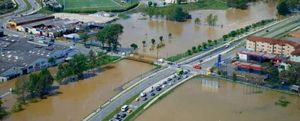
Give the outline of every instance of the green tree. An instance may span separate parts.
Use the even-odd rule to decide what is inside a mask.
[[[190,14],[184,11],[183,10],[181,7],[177,6],[173,6],[175,5],[172,6],[167,10],[166,15],[168,20],[182,22],[186,20],[186,19],[190,19],[192,17],[189,15]]]
[[[75,54],[71,60],[70,59],[69,65],[75,75],[82,76],[82,73],[86,70],[88,69],[88,59],[85,55],[81,54],[76,54],[76,56]]]
[[[200,45],[198,45],[197,50],[198,48],[198,52],[202,51],[202,46]]]
[[[33,73],[31,74],[30,74],[28,83],[26,83],[27,92],[29,93],[31,98],[40,97],[42,96],[42,90],[43,88],[42,81],[40,81],[41,79],[40,80],[40,75],[37,73]]]
[[[232,73],[232,77],[233,81],[237,81],[237,74],[236,73]]]
[[[152,46],[153,45],[156,43],[155,39],[151,39]]]
[[[192,48],[192,52],[195,53],[199,52],[198,51],[196,47],[194,45]]]
[[[157,3],[153,3],[153,6],[156,7],[157,7]]]
[[[81,35],[80,33],[80,39],[82,39],[85,45],[89,37],[86,33],[82,33]]]
[[[52,85],[54,80],[53,76],[51,74],[48,69],[42,69],[39,74],[40,76],[40,81],[42,81],[42,95],[47,94],[48,92],[48,91]]]
[[[162,44],[163,41],[163,36],[160,36],[159,39]]]
[[[227,4],[230,8],[231,7],[242,9],[246,9],[248,7],[247,4],[250,0],[227,0]]]
[[[3,104],[1,97],[0,99],[0,120],[4,118],[8,113],[5,111],[4,107],[2,107],[2,103]]]
[[[279,79],[279,73],[278,68],[274,67],[276,66],[273,66],[271,62],[265,62],[267,63],[263,63],[262,66],[264,68],[265,72],[267,72],[269,76],[268,77],[271,82],[277,82]]]
[[[12,107],[11,110],[13,112],[18,112],[23,110],[23,108],[22,104],[18,101],[16,102],[15,103]]]
[[[224,41],[226,41],[228,37],[228,35],[223,35],[223,37],[222,37]]]
[[[55,58],[54,57],[50,57],[48,60],[48,62],[51,66],[55,64]]]
[[[120,46],[120,45],[119,41],[118,43],[119,35],[123,33],[123,26],[119,24],[112,24],[107,26],[106,26],[101,30],[97,33],[97,39],[103,44],[101,45],[107,44],[109,47],[109,51],[111,50],[116,51],[118,46]]]
[[[142,41],[143,47],[146,47],[146,41],[144,40]]]
[[[89,58],[90,62],[89,60],[90,67],[88,68],[93,68],[97,66],[98,65],[97,61],[98,61],[97,53],[93,50],[90,50],[88,56],[89,54]]]
[[[148,7],[151,7],[153,3],[151,2],[153,1],[148,1]]]
[[[194,54],[193,53],[192,50],[187,50],[187,54],[190,55]]]
[[[208,45],[211,46],[212,46],[212,42],[214,42],[212,40],[208,40]]]
[[[292,12],[289,11],[289,7],[286,2],[288,1],[285,0],[281,0],[277,6],[277,10],[280,15],[284,15],[284,16],[289,14]]]
[[[198,16],[194,21],[195,24],[200,24],[201,22],[200,18]]]
[[[206,21],[209,26],[212,26],[213,24],[213,16],[214,15],[210,14],[206,17]]]
[[[26,92],[26,84],[24,83],[27,83],[27,78],[23,78],[25,77],[24,76],[17,78],[17,79],[15,83],[15,87],[13,91],[13,93],[17,95],[17,100],[22,103],[25,103],[26,99],[25,100]]]
[[[169,33],[168,36],[170,39],[172,37],[172,33]]]
[[[218,44],[218,40],[214,40],[214,45],[217,45]]]
[[[138,45],[134,43],[133,43],[129,46],[135,50],[138,48]]]
[[[207,49],[207,44],[208,43],[204,42],[202,44],[203,49]]]

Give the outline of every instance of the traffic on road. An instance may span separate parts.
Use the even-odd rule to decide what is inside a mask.
[[[139,94],[137,98],[132,102],[130,104],[126,104],[121,107],[120,111],[116,114],[114,116],[110,121],[120,121],[124,120],[124,119],[138,108],[144,104],[148,102],[163,92],[170,88],[174,85],[182,81],[195,74],[195,73],[190,70],[186,70],[179,68],[178,67],[178,71],[170,76],[150,86]]]

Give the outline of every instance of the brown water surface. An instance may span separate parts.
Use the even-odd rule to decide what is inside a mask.
[[[150,70],[155,67],[150,65],[138,62],[131,61],[127,60],[123,60],[119,62],[111,65],[104,68],[103,72],[100,73],[94,77],[77,82],[66,85],[60,87],[59,92],[63,93],[56,96],[51,96],[39,102],[29,104],[22,112],[12,114],[7,120],[16,121],[77,121],[81,120],[85,116],[86,116],[99,106],[112,97],[118,92],[113,90],[137,76]]]
[[[175,90],[165,98],[151,107],[135,120],[137,121],[300,121],[300,97],[285,94],[269,90],[262,89],[224,81],[205,81],[198,78],[190,80]],[[286,98],[291,103],[286,107],[282,107],[274,104],[282,97]]]
[[[193,19],[189,21],[185,22],[177,22],[167,21],[163,19],[158,18],[154,18],[145,20],[138,20],[142,16],[139,14],[133,14],[130,19],[116,21],[124,26],[124,32],[121,37],[121,41],[122,46],[126,47],[130,47],[130,44],[135,43],[140,47],[139,52],[145,54],[153,56],[157,56],[157,49],[150,51],[151,44],[151,40],[153,37],[156,41],[156,43],[160,43],[159,36],[164,36],[164,43],[167,45],[163,48],[159,49],[158,56],[163,57],[167,57],[172,55],[176,55],[177,53],[184,52],[188,49],[190,49],[194,46],[196,46],[209,39],[217,39],[221,37],[225,34],[231,31],[245,26],[261,20],[266,19],[276,18],[276,9],[274,0],[269,0],[269,2],[258,2],[254,3],[246,10],[231,9],[225,10],[199,10],[191,12]],[[205,18],[210,14],[217,15],[218,17],[217,26],[213,27],[206,26]],[[196,25],[193,20],[198,17],[201,19],[201,25]],[[147,43],[146,45],[147,47],[143,49],[142,42],[144,39]],[[168,33],[172,33],[172,37],[170,40],[168,37]],[[223,25],[223,27],[220,26]]]

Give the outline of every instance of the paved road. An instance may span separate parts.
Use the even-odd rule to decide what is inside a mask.
[[[97,111],[90,115],[85,120],[97,121],[101,120],[106,116],[112,112],[118,107],[119,107],[126,102],[125,101],[129,99],[131,97],[138,94],[142,91],[144,90],[152,84],[153,84],[171,75],[175,72],[175,68],[169,67],[159,72],[155,73],[149,77],[144,78],[146,79],[141,80],[139,84],[138,85],[134,85],[131,87],[123,91],[112,99],[107,103],[101,106],[101,108],[98,108]],[[254,34],[258,32],[262,32],[262,31],[267,29],[271,26],[268,26],[255,31],[246,35],[244,35],[236,39],[238,41],[232,42],[227,49],[225,45],[224,45],[214,49],[208,51],[204,53],[203,53],[179,63],[182,67],[187,68],[191,68],[191,65],[199,62],[199,60],[207,59],[212,60],[202,64],[209,66],[213,64],[214,64],[213,58],[214,60],[220,52],[221,53],[225,51],[231,50],[235,48],[239,45],[242,44],[240,40],[245,38],[250,35]],[[280,21],[280,23],[274,26],[281,26],[286,23],[291,23],[289,22],[296,20],[294,19],[299,19],[299,16],[295,17],[293,17],[283,21]]]
[[[14,15],[21,12],[22,11],[26,9],[26,3],[22,0],[15,0],[18,5],[18,8],[16,10],[9,13],[4,14],[0,16],[1,19],[8,16]]]

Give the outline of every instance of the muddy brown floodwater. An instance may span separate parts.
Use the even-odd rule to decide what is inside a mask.
[[[14,113],[5,120],[16,121],[78,121],[89,114],[101,104],[108,100],[115,95],[116,95],[117,91],[113,91],[118,87],[136,77],[141,74],[146,72],[154,68],[154,67],[148,64],[126,60],[123,60],[119,62],[111,65],[104,68],[103,72],[100,73],[94,77],[77,82],[66,85],[60,87],[59,92],[63,93],[56,96],[51,96],[39,102],[35,103],[30,103],[22,112]]]
[[[269,0],[269,2],[258,2],[254,3],[246,10],[231,9],[225,10],[199,10],[190,12],[193,18],[192,20],[185,22],[176,22],[168,21],[161,19],[155,19],[155,18],[144,20],[138,19],[142,16],[139,14],[133,14],[130,19],[116,21],[124,26],[124,32],[121,37],[121,41],[122,46],[126,47],[130,47],[130,44],[135,43],[140,47],[139,52],[148,55],[156,57],[157,55],[157,49],[150,51],[151,44],[151,40],[153,37],[156,41],[156,43],[160,43],[159,36],[163,36],[164,38],[165,47],[159,49],[158,56],[163,57],[168,57],[187,50],[209,39],[217,39],[221,37],[225,34],[231,31],[245,26],[261,20],[266,19],[276,18],[276,9],[274,0]],[[217,27],[208,27],[205,23],[205,18],[211,13],[218,16]],[[201,25],[196,25],[193,20],[198,17],[201,19]],[[145,40],[147,47],[143,48],[142,40]],[[168,40],[168,33],[172,33],[172,38]],[[219,26],[223,24],[223,28]]]
[[[199,78],[194,78],[179,87],[166,97],[148,109],[140,116],[135,121],[300,121],[300,97],[296,96],[293,96],[269,90],[223,81],[213,80],[215,81],[205,81]],[[286,107],[282,107],[274,104],[282,97],[284,97],[291,103]]]

